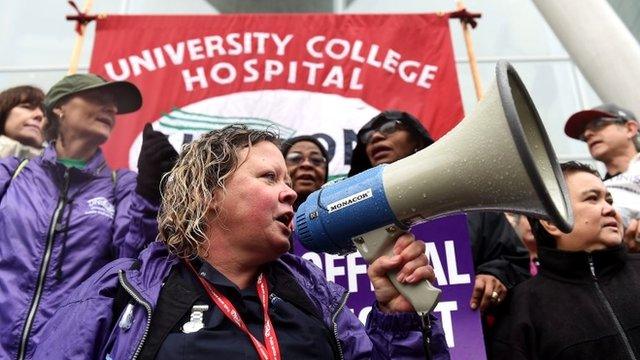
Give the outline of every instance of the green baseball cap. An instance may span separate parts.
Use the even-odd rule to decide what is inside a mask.
[[[87,73],[89,74],[75,74],[66,76],[52,87],[45,96],[44,105],[48,115],[61,100],[85,91],[98,89],[111,94],[115,100],[117,108],[117,114],[124,114],[133,112],[139,109],[142,104],[142,97],[138,88],[132,83],[125,81],[114,81],[110,82],[95,74]]]

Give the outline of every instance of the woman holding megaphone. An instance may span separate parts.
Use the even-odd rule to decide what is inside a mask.
[[[377,301],[370,314],[366,329],[345,305],[348,291],[333,283],[327,282],[322,271],[307,261],[288,253],[296,196],[275,134],[236,125],[213,131],[186,146],[177,164],[168,176],[159,217],[159,241],[151,245],[135,260],[113,262],[83,284],[58,312],[49,324],[35,358],[63,358],[69,354],[84,358],[193,359],[217,357],[227,359],[371,359],[382,358],[425,359],[425,354],[420,321],[407,300],[397,292],[385,274],[395,268],[404,283],[411,284],[434,278],[433,269],[427,265],[423,244],[407,234],[398,239],[393,257],[383,256],[371,265],[368,273],[375,289]],[[440,348],[432,355],[439,360],[449,358],[445,348]]]

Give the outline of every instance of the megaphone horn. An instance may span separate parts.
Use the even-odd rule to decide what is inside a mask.
[[[347,253],[357,249],[369,263],[382,255],[392,255],[394,242],[400,234],[414,224],[445,215],[462,211],[489,210],[523,213],[552,221],[561,231],[568,232],[572,229],[573,217],[563,176],[542,122],[528,93],[514,68],[507,61],[500,61],[496,68],[496,79],[472,113],[441,139],[425,149],[391,164],[379,166],[347,179],[333,183],[309,195],[296,214],[296,230],[303,246],[316,252]],[[389,273],[389,277],[399,291],[410,300],[419,314],[431,311],[439,299],[440,291],[427,283],[416,285],[399,284],[395,279],[395,274]]]
[[[383,181],[386,189],[392,189],[387,195],[392,211],[400,221],[412,223],[418,221],[461,211],[484,210],[495,210],[522,213],[552,220],[562,231],[570,232],[573,220],[563,177],[557,162],[555,154],[539,116],[522,82],[510,63],[503,61],[498,63],[496,71],[496,82],[489,88],[483,101],[479,102],[474,111],[447,134],[427,149],[389,165],[383,170]]]

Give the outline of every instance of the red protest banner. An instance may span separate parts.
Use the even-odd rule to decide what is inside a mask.
[[[278,129],[283,137],[313,133],[328,145],[332,161],[330,170],[333,174],[346,172],[357,130],[381,110],[392,108],[408,111],[420,118],[435,138],[442,136],[463,118],[463,113],[451,43],[447,15],[424,14],[406,15],[359,15],[305,14],[299,15],[134,16],[110,16],[98,20],[90,71],[114,80],[127,80],[137,84],[143,95],[143,108],[136,113],[120,117],[109,141],[103,148],[110,164],[116,167],[134,167],[144,122],[153,122],[156,128],[169,134],[173,144],[178,146],[203,132],[235,122]]]
[[[114,80],[127,80],[137,84],[143,95],[143,106],[139,112],[119,117],[110,141],[102,148],[113,167],[135,167],[144,123],[153,122],[156,129],[168,134],[171,142],[177,147],[204,132],[240,121],[250,126],[277,130],[284,138],[296,135],[314,135],[327,145],[330,157],[330,174],[346,174],[358,129],[383,109],[400,109],[416,115],[436,139],[448,132],[464,117],[449,30],[449,16],[432,14],[382,15],[287,14],[280,15],[142,16],[112,16],[97,20],[97,31],[90,71]],[[441,319],[453,358],[475,358],[483,356],[484,352],[478,313],[469,310],[468,301],[472,286],[473,267],[464,218],[442,219],[421,236],[428,244],[440,286],[445,289],[446,295],[436,311]],[[317,257],[328,278],[346,286],[352,294],[350,306],[361,318],[365,316],[373,300],[365,265],[356,263],[358,255],[344,257],[306,252],[307,257]]]

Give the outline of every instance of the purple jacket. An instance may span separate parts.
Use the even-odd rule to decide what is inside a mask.
[[[155,242],[140,254],[138,266],[132,267],[134,259],[119,259],[107,265],[79,287],[58,311],[45,328],[42,341],[34,355],[34,359],[135,359],[144,345],[153,311],[157,303],[163,282],[178,259],[169,253],[163,243]],[[374,309],[370,313],[366,331],[355,315],[344,306],[346,299],[346,289],[325,280],[323,272],[309,262],[291,254],[284,254],[279,261],[287,267],[315,305],[321,310],[326,326],[333,329],[338,338],[344,359],[424,359],[422,336],[417,325],[419,321],[415,313],[384,314]],[[112,307],[118,286],[123,287],[131,296],[135,305],[114,316]],[[434,359],[449,359],[442,329],[436,326],[432,338],[438,343]]]
[[[69,169],[58,163],[54,147],[48,147],[42,155],[33,159],[12,179],[20,161],[14,157],[0,160],[0,335],[0,359],[30,358],[41,335],[42,328],[63,300],[67,298],[78,285],[114,258],[135,256],[154,238],[157,231],[157,208],[135,193],[136,174],[127,170],[118,171],[114,180],[100,150],[90,159],[84,169]]]

